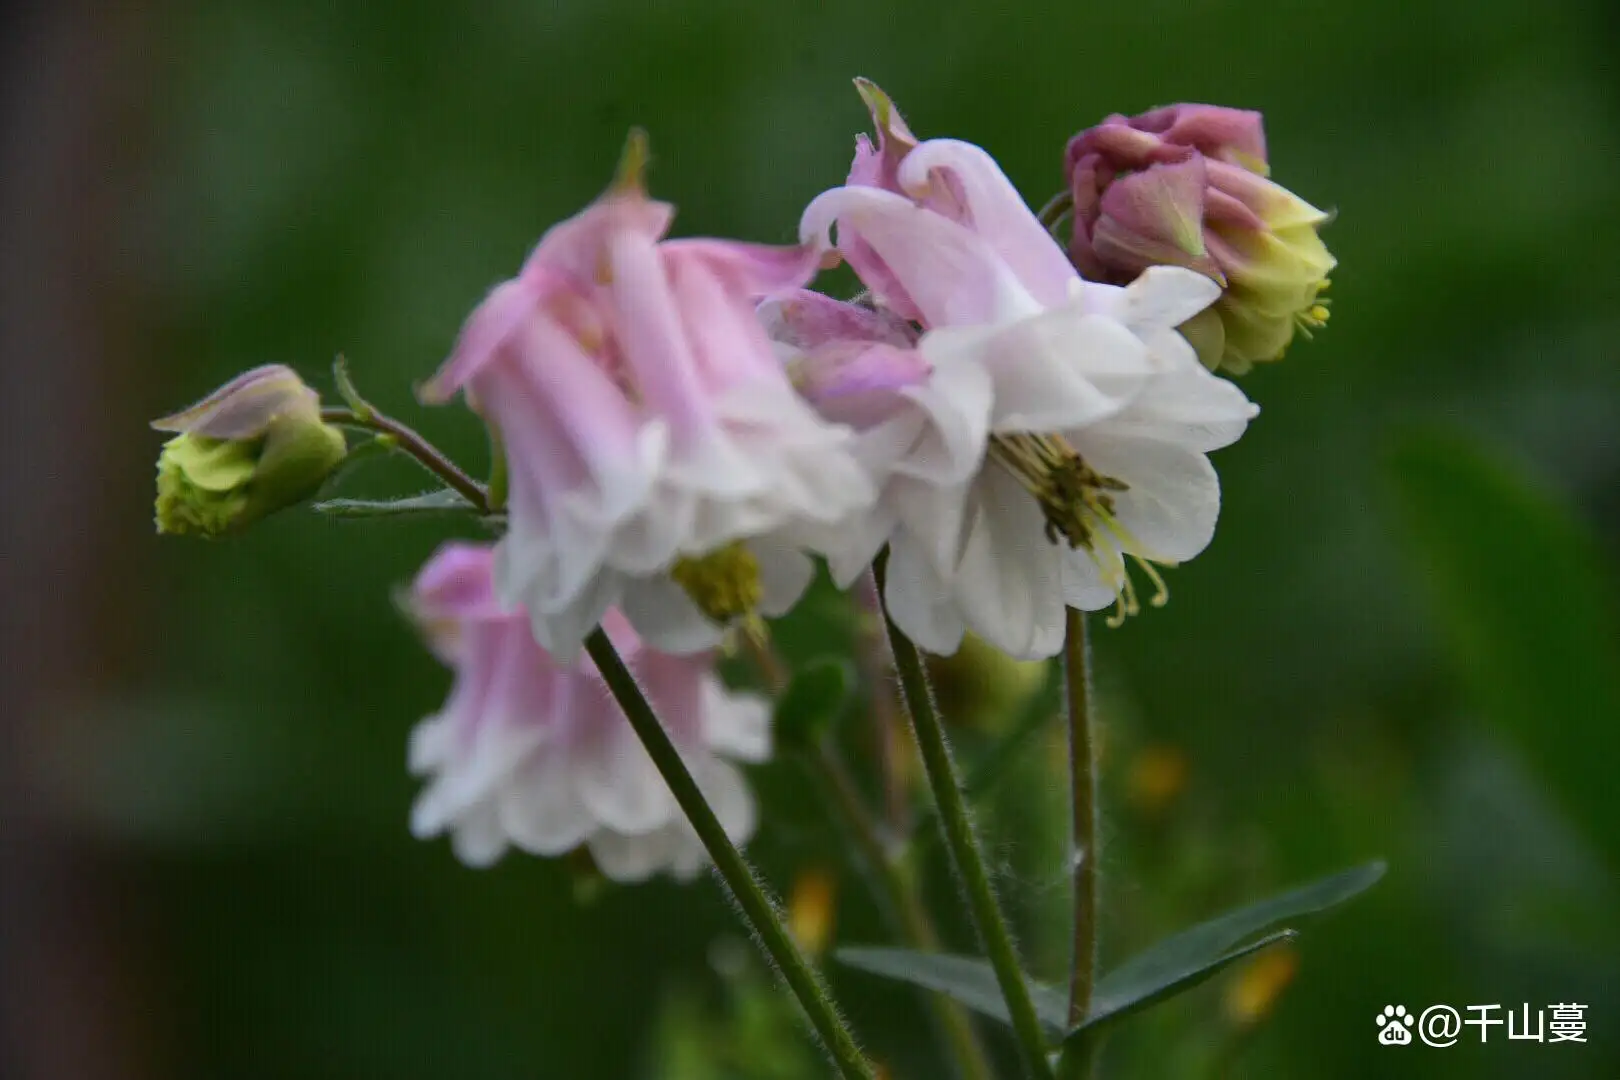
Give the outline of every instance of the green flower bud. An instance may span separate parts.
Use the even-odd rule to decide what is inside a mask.
[[[322,421],[319,398],[289,367],[269,365],[244,373],[188,409],[153,422],[153,429],[177,433],[162,448],[158,463],[155,519],[158,533],[198,535],[213,538],[241,530],[266,515],[309,498],[345,457],[347,446],[341,430]]]

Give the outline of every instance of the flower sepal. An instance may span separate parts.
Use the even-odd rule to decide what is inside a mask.
[[[244,373],[190,408],[153,422],[153,429],[176,433],[163,447],[158,462],[155,520],[158,533],[216,538],[238,532],[269,514],[312,497],[345,457],[348,449],[342,431],[322,420],[318,396],[289,367],[269,365]]]

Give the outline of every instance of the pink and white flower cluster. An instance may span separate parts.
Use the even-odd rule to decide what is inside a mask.
[[[1211,541],[1221,498],[1208,453],[1238,439],[1257,410],[1232,383],[1209,372],[1178,329],[1222,295],[1212,277],[1181,266],[1153,266],[1125,285],[1088,282],[985,150],[953,139],[917,140],[875,86],[859,84],[879,126],[876,144],[862,137],[846,183],[821,194],[803,211],[799,245],[776,248],[723,240],[668,239],[673,209],[645,195],[635,140],[618,183],[594,204],[549,231],[515,277],[489,293],[425,392],[436,401],[461,393],[500,437],[510,479],[509,528],[493,550],[449,547],[418,578],[412,606],[457,680],[448,705],[416,732],[411,764],[430,778],[413,822],[419,834],[450,831],[464,860],[484,864],[508,845],[547,855],[584,844],[611,877],[694,872],[703,855],[593,668],[578,659],[582,639],[601,624],[636,669],[730,833],[744,840],[754,827],[752,799],[731,760],[759,760],[768,749],[764,704],[726,691],[713,675],[713,653],[730,628],[787,612],[811,581],[814,554],[846,588],[887,550],[885,607],[897,625],[926,650],[953,653],[968,630],[1017,658],[1050,657],[1062,647],[1065,606],[1130,614],[1140,606],[1132,573],[1144,575],[1163,602],[1161,568],[1192,558]],[[844,260],[868,290],[849,302],[806,290],[818,269]]]

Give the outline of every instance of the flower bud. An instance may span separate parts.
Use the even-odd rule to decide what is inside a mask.
[[[1116,114],[1070,141],[1065,170],[1073,197],[1074,219],[1069,257],[1085,277],[1125,285],[1150,266],[1171,265],[1194,269],[1221,283],[1224,292],[1216,304],[1181,328],[1207,366],[1242,373],[1258,362],[1281,359],[1296,330],[1306,334],[1325,323],[1329,311],[1319,296],[1336,261],[1317,235],[1330,216],[1270,180],[1260,113],[1203,105],[1178,105],[1127,118]]]
[[[267,365],[244,373],[188,409],[151,423],[155,430],[177,433],[162,448],[158,465],[155,521],[159,533],[200,535],[211,538],[235,532],[272,512],[308,499],[347,454],[342,431],[322,421],[318,395],[285,366]]]

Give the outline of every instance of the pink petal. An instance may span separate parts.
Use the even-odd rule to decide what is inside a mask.
[[[963,203],[967,224],[999,253],[1030,294],[1048,308],[1062,303],[1068,295],[1069,283],[1076,275],[1065,254],[1031,211],[996,162],[980,147],[956,140],[938,139],[924,142],[907,156],[898,176],[907,191],[918,198],[930,188],[935,171],[950,176]]]
[[[801,221],[801,238],[827,244],[827,234],[836,221],[841,233],[850,229],[872,248],[916,307],[928,326],[998,322],[1018,314],[1028,314],[1041,308],[990,244],[979,235],[933,211],[916,206],[908,199],[872,188],[844,187],[824,192],[809,204]],[[879,283],[866,282],[877,291]]]

